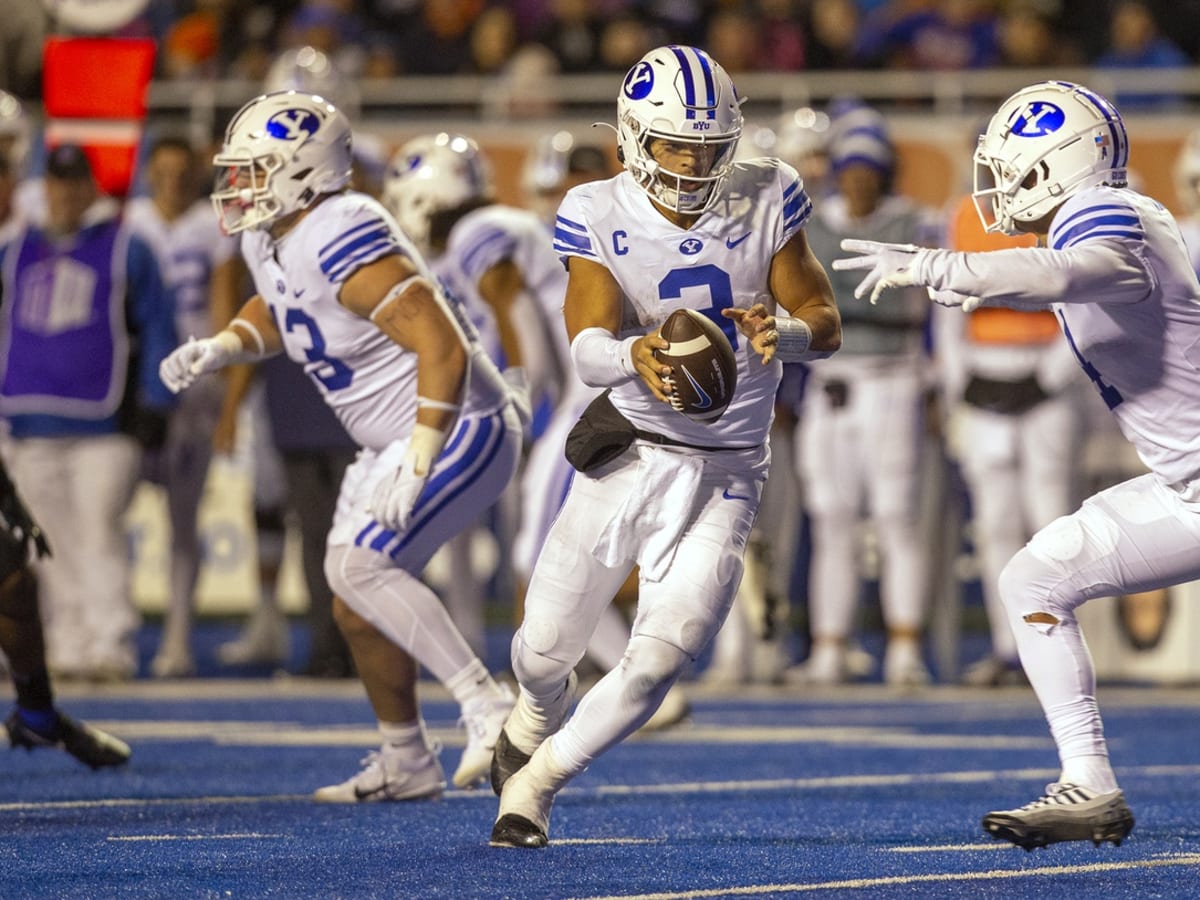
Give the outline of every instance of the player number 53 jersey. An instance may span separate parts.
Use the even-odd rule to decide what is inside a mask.
[[[768,276],[774,255],[803,227],[813,208],[796,171],[779,160],[763,158],[740,162],[733,168],[723,197],[686,231],[665,219],[628,173],[573,188],[564,199],[555,222],[554,247],[564,259],[574,256],[600,263],[615,277],[625,295],[619,339],[642,334],[662,324],[672,311],[686,306],[711,318],[731,341],[738,364],[738,383],[732,402],[717,423],[694,423],[655,398],[639,378],[615,387],[610,398],[623,415],[640,428],[700,446],[750,447],[765,444],[773,415],[773,401],[783,367],[776,359],[767,366],[721,310],[732,307],[746,308],[761,300],[773,311],[774,303],[768,295]]]

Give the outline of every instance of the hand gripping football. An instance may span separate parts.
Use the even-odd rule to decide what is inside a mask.
[[[670,314],[660,329],[661,336],[671,344],[669,348],[654,351],[656,358],[673,369],[673,375],[664,379],[672,389],[670,397],[672,408],[695,421],[711,424],[721,417],[731,401],[737,382],[737,364],[732,346],[718,325],[706,316],[691,309],[678,309]]]

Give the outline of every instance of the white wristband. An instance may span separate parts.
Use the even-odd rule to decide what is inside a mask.
[[[458,413],[461,409],[461,405],[445,401],[436,400],[419,395],[417,397],[417,404],[419,408],[429,408],[447,412]]]
[[[809,351],[812,338],[811,329],[803,319],[776,315],[775,325],[778,336],[775,357],[782,362],[798,362],[821,357]]]
[[[253,340],[256,346],[258,355],[261,356],[265,355],[265,343],[261,333],[257,327],[247,319],[240,317],[236,317],[230,321],[228,328],[231,329],[235,326],[242,328]],[[239,344],[238,351],[243,350],[239,342]]]
[[[638,335],[619,341],[605,328],[593,327],[582,330],[571,343],[571,355],[580,379],[586,384],[595,387],[612,387],[629,381],[638,376],[632,360],[632,346],[639,339]]]

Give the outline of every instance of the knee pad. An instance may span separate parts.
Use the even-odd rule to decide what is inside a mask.
[[[682,649],[662,640],[644,635],[637,635],[631,639],[621,665],[623,680],[630,699],[639,703],[650,696],[660,697],[666,693],[678,678],[691,657]]]
[[[550,690],[563,682],[583,655],[585,643],[574,652],[571,648],[571,642],[564,640],[556,623],[548,619],[525,621],[513,637],[511,659],[514,674],[521,684],[535,694]]]
[[[1024,626],[1033,627],[1045,632],[1058,625],[1073,620],[1076,603],[1065,602],[1061,592],[1056,590],[1066,577],[1058,567],[1049,563],[1028,546],[1017,553],[1002,570],[998,582],[999,597],[1014,629]]]

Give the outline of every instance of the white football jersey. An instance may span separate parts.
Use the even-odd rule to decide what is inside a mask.
[[[245,232],[241,248],[258,292],[270,308],[288,356],[303,367],[352,438],[363,447],[379,450],[410,433],[416,414],[416,354],[402,348],[370,322],[342,306],[337,299],[342,285],[358,268],[392,254],[403,254],[433,284],[436,280],[408,238],[380,204],[364,194],[349,192],[328,198],[277,242],[264,231]],[[470,352],[468,379],[461,402],[463,415],[492,413],[506,404],[507,390],[494,364],[488,358],[459,304],[438,293],[450,320],[457,323]]]
[[[126,206],[126,218],[158,255],[166,284],[174,294],[176,310],[176,330],[180,339],[209,337],[215,332],[209,305],[209,289],[212,272],[235,255],[238,248],[236,238],[224,236],[210,203],[198,201],[176,220],[168,222],[149,197],[140,197],[129,201]]]
[[[1169,484],[1187,484],[1200,478],[1200,286],[1175,220],[1161,204],[1132,190],[1097,186],[1069,198],[1056,213],[1047,240],[1047,247],[972,254],[969,267],[963,255],[935,250],[924,266],[919,280],[936,288],[982,297],[991,305],[1051,306],[1077,359],[1145,464]]]
[[[639,377],[613,388],[611,401],[635,426],[690,444],[708,447],[758,447],[766,443],[772,419],[774,398],[783,367],[777,359],[766,365],[720,310],[763,302],[774,312],[774,302],[768,293],[768,277],[773,257],[804,225],[813,207],[795,170],[779,160],[764,158],[735,163],[722,198],[686,231],[668,221],[628,174],[571,188],[559,208],[553,246],[564,258],[574,256],[600,263],[610,271],[626,295],[619,339],[646,333],[661,325],[673,310],[687,306],[709,316],[729,338],[737,359],[737,384],[731,404],[720,419],[710,424],[694,422],[655,398]]]
[[[498,263],[510,260],[521,273],[526,293],[536,308],[517,310],[517,319],[523,324],[519,335],[524,368],[535,393],[548,387],[560,392],[564,377],[577,381],[573,374],[562,311],[567,279],[565,269],[552,247],[551,237],[541,219],[529,211],[496,204],[473,210],[457,221],[450,232],[445,251],[434,266],[451,291],[464,300],[472,310],[477,307],[492,313],[478,291],[479,280]]]

